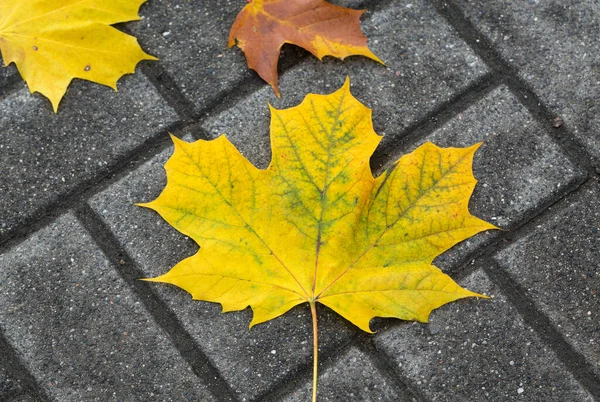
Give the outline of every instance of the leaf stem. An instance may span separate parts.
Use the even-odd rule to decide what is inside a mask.
[[[314,347],[313,356],[313,377],[312,398],[312,402],[317,402],[317,388],[318,366],[318,331],[317,320],[316,305],[314,301],[309,302],[311,311],[313,328],[313,349]]]

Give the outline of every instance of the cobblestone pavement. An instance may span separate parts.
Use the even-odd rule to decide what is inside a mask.
[[[194,243],[169,227],[153,212],[132,205],[155,198],[166,183],[162,165],[173,150],[167,132],[188,140],[213,138],[224,132],[254,164],[263,168],[269,162],[268,102],[279,108],[297,104],[307,93],[332,93],[350,75],[354,95],[373,110],[375,130],[385,136],[371,163],[376,172],[428,139],[444,146],[462,146],[484,141],[473,166],[479,182],[470,206],[472,212],[505,230],[476,235],[437,259],[437,264],[468,288],[494,296],[489,300],[462,300],[435,310],[429,324],[374,319],[375,335],[365,334],[325,308],[321,309],[320,401],[600,401],[600,38],[600,3],[596,0],[406,0],[334,1],[340,5],[368,9],[361,22],[372,50],[386,62],[386,67],[361,57],[320,62],[300,49],[286,45],[280,64],[281,100],[249,69],[239,49],[226,50],[227,33],[244,0],[151,0],[140,9],[143,20],[121,26],[138,37],[144,49],[160,58],[160,62],[142,62],[134,74],[119,80],[119,92],[88,82],[74,81],[55,116],[47,99],[30,94],[13,66],[0,70],[0,401],[308,401],[312,371],[311,315],[307,307],[296,308],[284,316],[249,330],[250,311],[221,314],[218,305],[194,301],[180,289],[143,282],[137,279],[162,273],[197,249]]]

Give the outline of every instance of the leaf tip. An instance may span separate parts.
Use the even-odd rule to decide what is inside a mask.
[[[135,203],[132,205],[139,207],[146,208],[154,210],[154,209],[153,205],[154,201],[150,202],[142,203]]]
[[[344,90],[350,91],[350,77],[348,74],[346,77],[343,85],[342,88]]]
[[[168,134],[169,134],[171,140],[176,148],[189,144],[189,143],[182,139],[169,132]]]
[[[144,53],[144,57],[143,60],[156,61],[157,61],[160,59],[152,55],[145,52],[142,53]]]

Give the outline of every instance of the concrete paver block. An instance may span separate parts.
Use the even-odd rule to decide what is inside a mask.
[[[594,400],[566,369],[550,349],[543,344],[527,324],[483,272],[477,271],[460,284],[471,290],[494,296],[492,300],[469,299],[445,305],[432,313],[429,324],[407,323],[383,332],[376,337],[377,348],[388,355],[395,362],[398,373],[410,380],[409,388],[416,389],[430,401],[509,401],[516,400],[547,401],[590,401]]]
[[[28,218],[38,210],[57,200],[86,181],[106,171],[109,166],[177,119],[175,112],[162,100],[147,80],[138,74],[122,79],[119,83],[119,92],[97,84],[78,80],[73,83],[61,103],[58,115],[54,114],[48,100],[37,94],[32,96],[25,88],[0,100],[0,150],[3,175],[0,184],[0,235],[6,233]]]
[[[411,151],[425,141],[430,141],[440,146],[449,147],[465,147],[482,141],[482,147],[476,152],[473,165],[474,173],[479,182],[476,187],[470,205],[471,213],[506,230],[514,227],[540,208],[558,198],[565,189],[584,178],[585,174],[566,158],[560,149],[506,87],[501,86],[484,98],[452,119],[446,124],[427,137],[410,146],[405,152]],[[449,268],[467,253],[484,244],[499,234],[499,231],[487,231],[467,240],[438,258],[438,263],[445,268]]]
[[[600,8],[596,2],[575,0],[553,1],[530,1],[525,4],[517,0],[497,0],[482,2],[470,0],[457,0],[460,7],[477,28],[487,35],[505,60],[515,66],[521,79],[535,91],[549,108],[563,119],[567,127],[595,158],[600,159],[600,70],[600,42],[596,39],[600,26]]]
[[[0,328],[30,371],[51,398],[61,401],[68,400],[110,401],[115,400],[139,401],[156,400],[191,400],[202,401],[215,400],[206,390],[160,328],[154,323],[137,298],[113,269],[104,256],[72,215],[67,214],[34,234],[22,243],[0,256]]]
[[[534,231],[497,254],[494,258],[526,292],[527,297],[531,298],[540,310],[544,312],[572,346],[581,353],[600,376],[600,266],[598,262],[600,254],[600,189],[596,185],[581,191],[577,200],[569,201],[565,209],[560,211],[551,219],[539,225]]]

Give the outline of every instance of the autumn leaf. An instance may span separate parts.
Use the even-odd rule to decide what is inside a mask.
[[[157,60],[153,56],[146,54],[139,46],[136,39],[110,26],[116,23],[139,19],[137,12],[143,0],[0,0],[0,48],[5,64],[15,63],[21,75],[28,85],[31,92],[39,92],[50,99],[55,112],[72,78],[80,78],[106,85],[116,90],[116,82],[122,75],[134,72],[136,64],[142,60]]]
[[[321,0],[251,0],[238,15],[230,31],[228,46],[236,45],[241,48],[245,55],[250,68],[255,70],[274,90],[279,97],[277,66],[281,48],[285,42],[296,45],[307,50],[320,59],[328,55],[342,59],[352,55],[363,55],[384,64],[381,60],[366,47],[367,39],[360,31],[360,17],[365,10],[353,10],[331,4]]]
[[[142,205],[157,211],[168,223],[201,245],[197,254],[180,262],[167,273],[149,280],[173,284],[191,293],[194,299],[221,303],[224,311],[240,310],[250,306],[254,312],[251,326],[277,317],[300,303],[309,302],[313,316],[316,358],[317,322],[315,303],[323,303],[363,330],[371,333],[369,322],[373,317],[389,317],[426,322],[432,310],[454,300],[479,295],[463,288],[431,263],[434,258],[464,239],[494,226],[468,213],[468,201],[476,183],[472,173],[472,158],[479,144],[466,148],[443,148],[427,143],[397,161],[376,179],[371,173],[369,159],[381,139],[373,130],[370,111],[350,94],[348,79],[341,89],[330,95],[309,94],[299,106],[284,110],[271,109],[271,138],[273,157],[268,169],[259,170],[246,160],[224,136],[211,141],[185,142],[174,137],[175,152],[165,166],[169,183],[156,200]]]

